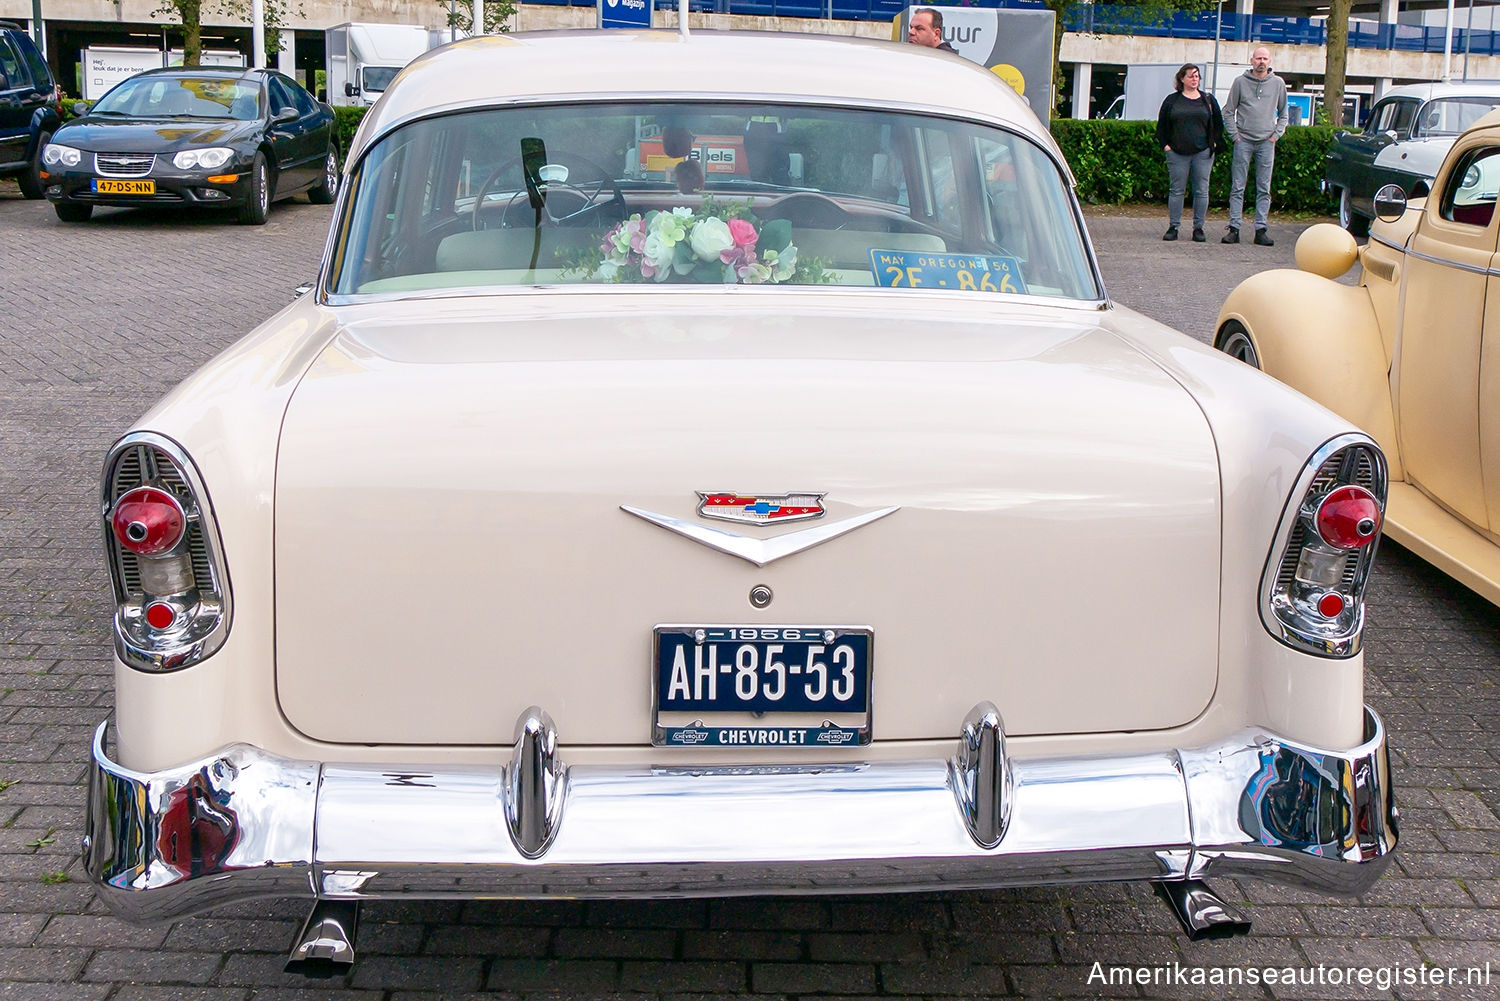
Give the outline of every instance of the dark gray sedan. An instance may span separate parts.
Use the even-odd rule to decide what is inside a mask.
[[[305,191],[314,203],[332,203],[340,180],[334,113],[294,80],[270,69],[188,67],[146,71],[116,85],[83,115],[59,128],[43,151],[41,177],[60,220],[79,223],[89,218],[95,206],[193,206],[236,209],[239,222],[256,226],[265,222],[272,202]]]

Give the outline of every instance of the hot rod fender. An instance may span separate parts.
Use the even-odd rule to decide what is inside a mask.
[[[1280,269],[1259,273],[1240,284],[1227,298],[1216,323],[1215,344],[1220,344],[1228,327],[1237,322],[1250,338],[1264,372],[1318,402],[1368,433],[1387,455],[1392,480],[1403,479],[1391,405],[1389,370],[1377,317],[1368,291],[1362,286],[1346,286],[1314,274],[1296,270]]]

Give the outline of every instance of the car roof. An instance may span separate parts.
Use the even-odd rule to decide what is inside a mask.
[[[200,78],[205,77],[221,77],[226,79],[263,78],[269,74],[267,69],[225,66],[174,66],[144,70],[134,76],[179,76]]]
[[[902,43],[795,32],[694,31],[686,37],[675,31],[565,30],[470,37],[432,50],[407,65],[364,118],[349,151],[355,160],[377,139],[407,121],[445,111],[509,103],[575,99],[682,98],[707,101],[766,100],[855,106],[901,106],[1005,125],[1034,139],[1061,160],[1051,136],[1021,97],[998,76],[959,56]]]
[[[1389,88],[1379,96],[1381,101],[1391,97],[1412,97],[1424,100],[1448,97],[1475,96],[1500,98],[1500,81],[1447,83],[1438,82],[1402,85]]]

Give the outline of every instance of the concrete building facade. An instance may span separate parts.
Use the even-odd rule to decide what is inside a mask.
[[[156,13],[160,0],[42,0],[43,44],[57,79],[71,96],[82,94],[80,53],[86,45],[152,48],[165,52],[181,47],[181,29],[176,20]],[[1069,32],[1065,34],[1060,55],[1067,99],[1063,112],[1079,118],[1098,113],[1117,90],[1125,66],[1135,63],[1210,62],[1214,54],[1214,39]],[[311,87],[324,63],[323,28],[346,21],[421,24],[430,28],[444,27],[447,4],[436,0],[304,0],[301,11],[283,30],[277,64]],[[1373,97],[1393,83],[1441,79],[1444,67],[1443,53],[1397,49],[1351,48],[1348,77],[1352,91]],[[692,26],[836,33],[889,40],[892,26],[889,22],[765,17],[707,13],[689,15]],[[1320,87],[1326,54],[1322,45],[1224,41],[1218,45],[1220,64],[1248,63],[1252,48],[1267,43],[1277,72],[1292,79],[1293,87]],[[511,21],[512,31],[591,26],[596,22],[594,8],[522,3]],[[250,52],[250,25],[205,9],[202,32],[205,48]],[[1381,0],[1377,19],[1385,24],[1416,20],[1429,24],[1443,12],[1400,10],[1399,0]],[[1466,60],[1469,78],[1500,79],[1500,56],[1472,55]],[[0,18],[29,26],[34,0],[0,0]],[[1230,0],[1223,5],[1226,13],[1255,14],[1255,0]],[[1476,10],[1475,28],[1487,28],[1495,21],[1494,7],[1483,5]],[[657,10],[654,15],[657,26],[675,26],[676,12]]]

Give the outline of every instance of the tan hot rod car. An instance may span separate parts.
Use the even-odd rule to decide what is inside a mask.
[[[1391,467],[1385,534],[1490,601],[1500,605],[1500,257],[1497,253],[1500,223],[1494,209],[1500,184],[1500,112],[1490,113],[1457,140],[1428,191],[1420,187],[1409,204],[1394,185],[1382,190],[1376,204],[1381,213],[1364,248],[1335,226],[1318,224],[1305,232],[1295,248],[1299,270],[1269,270],[1242,283],[1228,298],[1216,323],[1216,346],[1303,392],[1364,429],[1381,445]],[[1357,286],[1336,282],[1357,260],[1363,267]]]

